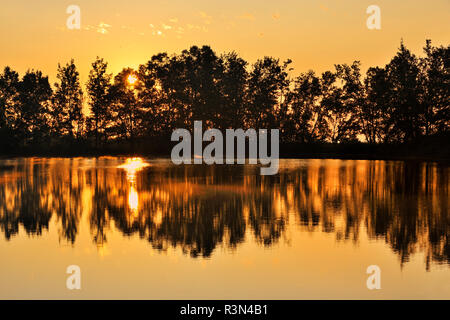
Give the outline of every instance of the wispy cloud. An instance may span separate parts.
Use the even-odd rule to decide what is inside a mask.
[[[101,34],[106,34],[110,31],[107,30],[113,26],[103,22],[101,22],[96,26],[87,25],[86,27],[82,28],[87,31],[94,31]]]
[[[131,31],[135,34],[140,36],[149,35],[160,37],[168,37],[172,36],[178,39],[181,39],[182,35],[198,31],[205,32],[209,31],[206,25],[212,18],[208,15],[203,12],[199,15],[202,17],[204,24],[199,24],[201,25],[191,23],[185,24],[179,24],[178,18],[172,18],[168,20],[171,24],[165,23],[149,23],[148,26],[147,33],[146,30],[136,30],[132,27],[124,25],[121,26],[121,29]],[[98,33],[99,32],[105,34],[111,26],[105,23],[101,23],[96,27],[89,26],[95,30],[99,29]]]
[[[187,28],[190,30],[201,30],[201,27],[197,25],[189,24],[188,23]]]
[[[199,14],[202,19],[203,19],[203,23],[207,24],[211,24],[212,20],[212,16],[210,16],[206,13],[202,11],[200,11]]]
[[[319,4],[320,9],[324,11],[328,11],[329,9],[326,5],[322,4]]]
[[[176,31],[176,33],[181,34],[185,33],[184,32],[184,28],[182,27],[178,27]]]
[[[245,20],[251,21],[255,21],[255,19],[256,19],[254,15],[250,13],[244,13],[244,14],[238,17],[239,18]]]

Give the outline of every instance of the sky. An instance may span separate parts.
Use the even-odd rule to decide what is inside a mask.
[[[434,45],[449,45],[450,33],[450,0],[286,0],[271,1],[251,0],[229,0],[225,1],[203,0],[121,0],[38,0],[2,0],[0,8],[0,69],[8,65],[22,75],[28,69],[37,69],[50,76],[50,83],[55,83],[58,63],[64,64],[73,58],[80,72],[82,83],[86,82],[91,64],[98,55],[109,63],[109,72],[116,73],[126,67],[136,68],[150,59],[152,55],[162,52],[177,53],[194,45],[209,45],[218,53],[235,51],[250,63],[265,56],[272,56],[284,60],[288,58],[293,60],[293,76],[311,69],[319,73],[333,68],[334,64],[360,60],[364,70],[372,66],[383,66],[393,57],[402,38],[408,48],[420,55],[426,39],[431,39]],[[369,14],[365,12],[369,5],[378,5],[381,10],[381,30],[369,30],[365,24]],[[81,11],[81,29],[69,30],[65,24],[70,15],[66,11],[69,5],[78,5]]]

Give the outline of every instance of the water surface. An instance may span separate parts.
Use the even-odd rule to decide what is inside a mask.
[[[94,158],[52,159],[29,158],[0,160],[0,299],[37,298],[214,299],[327,299],[450,298],[450,260],[449,167],[433,163],[377,161],[312,160],[281,160],[279,174],[275,176],[260,176],[258,166],[202,166],[175,166],[168,160],[112,158]],[[71,291],[66,288],[66,268],[70,265],[80,265],[82,276],[82,289]],[[368,290],[366,268],[377,264],[381,269],[381,290]]]

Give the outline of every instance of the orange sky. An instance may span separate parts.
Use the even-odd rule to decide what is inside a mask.
[[[193,45],[211,45],[217,53],[235,50],[250,63],[265,55],[293,59],[294,74],[312,69],[320,72],[332,68],[334,63],[350,63],[354,60],[361,60],[364,69],[370,66],[383,65],[394,55],[402,37],[409,48],[419,55],[427,38],[433,39],[433,45],[449,45],[450,0],[423,1],[419,0],[319,0],[281,0],[277,1],[237,0],[221,1],[191,0],[130,0],[126,1],[110,0],[42,0],[38,1],[20,0],[3,0],[0,15],[0,69],[7,65],[23,74],[28,68],[38,69],[51,76],[49,81],[54,82],[58,62],[65,63],[74,57],[84,84],[87,78],[91,63],[98,54],[109,62],[110,72],[118,73],[123,67],[136,68],[139,64],[144,63],[155,53],[166,51],[170,53],[178,52]],[[366,26],[366,8],[373,3],[381,7],[381,30],[369,30]],[[81,30],[66,29],[67,7],[74,4],[81,8]]]

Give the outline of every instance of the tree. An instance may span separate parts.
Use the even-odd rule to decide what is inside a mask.
[[[421,70],[421,85],[423,89],[423,113],[422,117],[423,129],[425,136],[439,132],[448,132],[450,128],[450,46],[444,47],[431,47],[431,40],[427,40],[424,50],[426,56],[419,61]]]
[[[44,138],[49,136],[50,130],[50,108],[52,92],[47,76],[43,76],[41,71],[28,70],[18,85],[18,92],[16,114],[16,129],[19,136],[22,140],[23,144],[42,142]]]
[[[53,128],[57,135],[61,135],[68,134],[72,137],[81,135],[83,117],[82,108],[83,94],[79,79],[79,74],[74,63],[73,59],[63,67],[58,64],[58,70],[57,77],[60,83],[55,83],[56,90],[55,90],[53,106]]]
[[[194,46],[178,55],[169,56],[165,53],[154,56],[145,66],[140,67],[139,75],[146,87],[138,95],[144,99],[143,103],[144,109],[151,110],[150,118],[156,121],[163,132],[169,131],[174,128],[191,126],[194,120],[202,120],[207,127],[222,127],[227,122],[222,111],[225,106],[225,90],[229,89],[223,80],[224,74],[223,60],[217,56],[209,46],[198,47]]]
[[[204,46],[200,48],[196,46],[192,46],[189,50],[184,50],[179,57],[183,67],[182,77],[185,81],[184,95],[187,103],[187,111],[190,116],[187,120],[190,125],[195,120],[202,120],[205,127],[213,127],[218,124],[220,116],[220,107],[222,98],[220,92],[219,84],[223,71],[223,67],[222,62],[212,49],[208,46]]]
[[[163,71],[164,67],[167,63],[168,57],[166,53],[153,56],[150,61],[143,65],[140,65],[137,75],[140,84],[137,89],[137,93],[140,103],[142,111],[142,133],[148,136],[154,136],[160,134],[171,133],[170,127],[173,122],[173,113],[169,111],[169,107],[167,103],[167,97],[161,85],[160,75]]]
[[[114,78],[114,83],[110,89],[111,110],[113,123],[111,129],[115,136],[131,140],[132,142],[138,133],[141,125],[142,114],[140,106],[134,91],[136,87],[140,86],[140,83],[134,71],[130,68],[125,68]]]
[[[152,108],[152,116],[158,125],[159,132],[168,134],[175,128],[189,127],[193,116],[192,107],[192,99],[195,93],[190,89],[189,80],[186,73],[186,64],[183,58],[176,55],[168,56],[165,52],[152,57],[152,60],[148,62],[144,70],[145,76],[143,81],[150,82],[150,78],[155,74],[156,78],[154,85],[156,89],[147,89],[147,101],[145,105]],[[152,93],[155,93],[154,99],[150,97]]]
[[[358,117],[359,109],[364,105],[364,87],[361,80],[360,61],[354,61],[350,66],[346,64],[338,65],[335,66],[337,79],[340,80],[341,91],[340,104],[337,103],[338,109],[334,110],[337,128],[333,137],[334,142],[355,141],[360,130],[360,120]]]
[[[421,135],[421,121],[422,105],[420,99],[422,89],[419,80],[419,67],[417,58],[406,48],[402,42],[397,54],[386,67],[386,74],[389,84],[389,104],[388,108],[384,114],[385,118],[384,122],[389,136],[387,141],[394,142],[405,142],[413,140]]]
[[[387,142],[389,137],[389,129],[385,124],[385,119],[388,115],[387,111],[390,103],[390,89],[385,68],[374,67],[368,70],[364,81],[365,91],[365,100],[359,110],[361,125],[361,132],[365,137],[367,142],[372,143]]]
[[[107,73],[107,63],[98,56],[92,65],[92,69],[90,70],[89,79],[87,85],[87,90],[91,114],[90,121],[92,130],[94,131],[96,146],[98,146],[100,135],[102,135],[104,140],[106,140],[106,129],[110,121],[108,110],[109,100],[109,92],[111,85],[111,79],[112,75]]]
[[[242,119],[244,115],[244,111],[246,100],[246,88],[248,77],[247,66],[247,62],[238,56],[236,52],[230,52],[232,53],[223,54],[220,59],[223,65],[219,83],[220,101],[219,109],[217,113],[216,121],[217,127],[222,129],[229,128],[238,128],[242,126]]]
[[[320,103],[321,95],[321,87],[320,80],[312,70],[299,75],[294,81],[293,88],[289,93],[287,100],[291,114],[284,122],[284,129],[283,136],[289,136],[289,140],[305,143],[321,140],[324,136],[324,129],[326,125],[324,120],[323,113]]]
[[[3,150],[12,150],[17,144],[14,133],[18,113],[17,106],[17,102],[19,78],[19,74],[8,67],[4,67],[4,72],[0,76],[0,148]]]
[[[248,82],[247,107],[246,111],[245,124],[246,127],[261,128],[274,128],[279,127],[278,114],[281,105],[285,99],[286,91],[289,87],[289,83],[287,70],[289,65],[292,61],[288,60],[280,65],[280,60],[269,57],[256,61],[249,75]]]
[[[9,67],[5,67],[3,72],[0,76],[0,128],[8,128],[12,129],[15,127],[15,123],[17,119],[17,101],[19,82],[19,77],[18,73],[14,71]]]

